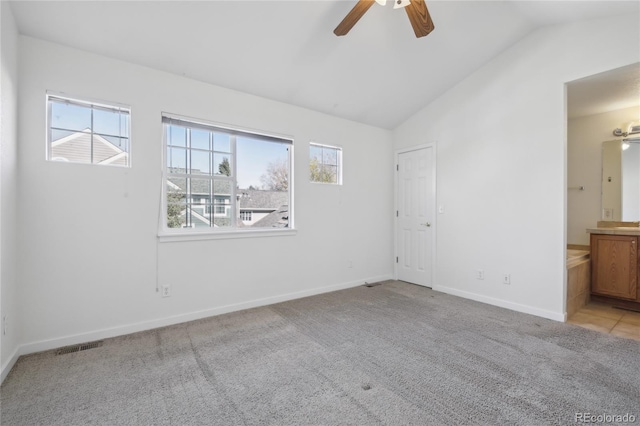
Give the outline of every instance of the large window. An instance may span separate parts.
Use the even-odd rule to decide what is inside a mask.
[[[284,139],[225,128],[187,119],[170,116],[163,116],[165,139],[164,196],[166,209],[165,226],[171,229],[216,229],[291,228],[290,207],[291,155],[292,141]],[[264,214],[249,225],[245,223],[247,209],[258,210]]]
[[[47,159],[51,161],[82,163],[101,165],[130,166],[130,109],[121,106],[102,104],[50,95],[47,95],[48,121],[48,130]]]
[[[310,158],[309,169],[311,182],[337,184],[342,184],[342,149],[338,147],[311,143],[310,146]]]

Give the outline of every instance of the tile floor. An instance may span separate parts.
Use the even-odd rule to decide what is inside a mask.
[[[622,337],[640,341],[640,313],[636,312],[613,308],[611,305],[592,301],[569,318],[568,322],[589,329]]]

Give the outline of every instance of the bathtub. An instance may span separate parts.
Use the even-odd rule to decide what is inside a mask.
[[[588,304],[590,300],[591,267],[590,262],[590,252],[586,250],[582,250],[568,249],[566,257],[567,275],[567,302],[566,307],[567,317],[570,317],[581,308]]]

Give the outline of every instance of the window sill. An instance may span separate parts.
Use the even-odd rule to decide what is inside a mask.
[[[269,229],[259,230],[234,230],[214,231],[192,232],[170,232],[162,231],[158,233],[158,238],[159,242],[174,242],[191,241],[210,240],[227,239],[250,238],[289,236],[294,236],[298,233],[296,229]]]

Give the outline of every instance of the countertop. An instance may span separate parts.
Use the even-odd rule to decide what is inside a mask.
[[[619,235],[640,236],[640,227],[612,227],[608,228],[604,227],[599,227],[597,228],[588,228],[586,232],[592,234],[600,234]]]

